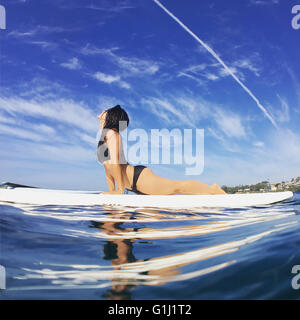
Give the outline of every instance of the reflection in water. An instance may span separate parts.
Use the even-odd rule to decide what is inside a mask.
[[[67,270],[63,268],[56,270],[61,266],[52,264],[53,268],[41,268],[37,269],[23,268],[25,274],[13,277],[17,279],[47,279],[51,281],[51,285],[43,286],[42,289],[92,288],[108,288],[108,290],[102,297],[113,300],[131,299],[131,292],[139,285],[147,285],[152,286],[191,279],[223,269],[237,262],[235,258],[229,258],[226,254],[235,253],[244,245],[257,241],[271,234],[289,227],[298,222],[276,224],[270,229],[254,234],[239,239],[208,246],[199,241],[199,249],[196,242],[193,246],[194,250],[184,250],[180,253],[164,255],[156,249],[155,254],[150,250],[146,259],[140,259],[134,255],[135,242],[142,240],[151,247],[151,240],[184,238],[217,233],[255,224],[259,226],[264,222],[282,219],[295,214],[291,208],[287,207],[271,207],[244,209],[238,212],[215,209],[207,210],[203,213],[189,211],[171,212],[139,208],[135,210],[126,208],[120,209],[105,208],[106,212],[99,214],[99,208],[79,209],[71,208],[62,212],[55,207],[46,209],[44,216],[49,218],[76,221],[89,221],[89,228],[75,227],[61,228],[61,234],[81,238],[79,237],[95,238],[105,242],[101,259],[110,261],[110,265],[73,264],[68,266]],[[40,214],[41,210],[36,207],[23,206],[24,213],[30,215]],[[190,268],[184,268],[201,260],[201,264],[194,265]],[[34,287],[27,287],[28,291]]]
[[[180,268],[196,261],[204,260],[236,251],[243,245],[249,243],[256,241],[269,234],[287,227],[286,226],[245,238],[239,241],[235,241],[211,247],[174,255],[144,260],[137,260],[133,254],[133,244],[136,238],[146,238],[150,239],[159,238],[175,238],[179,236],[192,236],[224,230],[234,226],[238,226],[279,218],[273,212],[271,217],[267,215],[254,216],[245,218],[247,215],[242,219],[226,221],[216,221],[211,225],[206,225],[155,229],[151,228],[122,228],[120,222],[111,222],[115,219],[119,220],[123,218],[128,219],[128,212],[114,212],[108,214],[106,222],[98,222],[92,221],[92,226],[102,230],[109,240],[104,246],[104,259],[111,260],[114,271],[144,275],[143,284],[154,285],[162,285],[167,282],[187,280],[197,276],[203,275],[227,267],[236,261],[228,261],[224,263],[207,268],[184,274],[180,274]],[[136,277],[122,279],[119,277],[111,278],[112,282],[112,287],[105,296],[108,299],[113,300],[130,299],[130,291],[136,287],[131,283],[136,281]],[[153,213],[157,215],[157,211],[144,208],[143,213]],[[140,220],[135,218],[132,214],[132,220]],[[165,215],[160,214],[160,219]],[[282,211],[278,215],[282,217]]]
[[[138,274],[146,276],[142,280],[142,284],[153,285],[161,285],[167,282],[187,280],[202,275],[224,268],[234,263],[235,261],[230,261],[192,272],[180,274],[180,268],[191,263],[212,258],[237,251],[241,246],[258,240],[271,233],[281,230],[287,226],[280,226],[276,229],[245,238],[241,240],[192,251],[158,258],[152,258],[145,260],[137,260],[132,253],[134,239],[131,236],[130,239],[123,239],[134,232],[137,238],[141,238],[141,234],[145,234],[145,229],[122,228],[120,223],[114,223],[110,222],[92,222],[93,226],[98,228],[104,232],[110,240],[104,245],[105,259],[109,255],[111,261],[115,271],[136,275],[133,277],[121,280],[120,276],[111,279],[113,283],[112,288],[106,296],[109,299],[119,299],[125,296],[127,300],[129,296],[129,290],[134,288],[132,281],[136,283],[136,276]],[[218,221],[216,226],[209,227],[208,225],[196,226],[188,226],[184,231],[179,233],[173,228],[168,228],[168,234],[173,238],[184,235],[188,236],[205,233],[205,230],[209,232],[218,231],[226,229],[230,226],[236,226],[238,222],[234,221],[225,225],[224,221]],[[151,233],[153,233],[153,238],[158,238],[160,233],[165,238],[165,229],[153,229],[147,228],[147,238],[151,238]],[[261,216],[247,220],[248,224],[270,219],[270,216],[263,218]],[[245,225],[245,219],[241,219],[240,225]],[[116,216],[114,212],[115,218],[121,218]],[[119,236],[114,238],[114,234]],[[274,220],[274,213],[272,217]]]
[[[137,261],[133,254],[133,239],[115,239],[107,241],[104,247],[104,255],[103,259],[110,260],[114,271],[119,271],[122,264],[132,263]],[[129,300],[131,296],[130,290],[135,288],[135,285],[131,285],[128,280],[123,280],[121,284],[120,281],[116,281],[112,278],[112,288],[103,296],[109,300]],[[115,233],[120,231],[120,232],[124,231],[124,227],[123,229],[120,222],[115,223],[110,221],[102,222],[98,222],[92,221],[91,223],[93,227],[98,228],[104,231],[107,235],[111,235]],[[127,231],[132,231],[132,228],[128,230],[128,227]]]

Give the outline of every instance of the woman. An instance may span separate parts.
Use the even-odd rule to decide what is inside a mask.
[[[109,188],[109,192],[104,192],[101,194],[123,194],[124,189],[140,194],[157,195],[188,194],[226,194],[216,183],[210,186],[204,183],[194,180],[189,180],[179,181],[161,177],[153,173],[151,169],[141,165],[133,166],[126,161],[123,150],[121,136],[119,133],[119,121],[123,121],[128,127],[129,119],[126,111],[118,105],[102,112],[98,117],[100,121],[100,129],[102,132],[97,151],[98,161],[102,163],[105,169],[106,178]]]

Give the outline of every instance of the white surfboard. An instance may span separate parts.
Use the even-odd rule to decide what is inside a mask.
[[[256,193],[242,194],[210,195],[138,195],[134,194],[112,195],[102,195],[98,193],[101,191],[83,191],[61,190],[38,189],[24,188],[18,188],[14,189],[0,189],[0,202],[8,202],[39,205],[60,205],[81,206],[106,205],[132,207],[172,208],[173,209],[190,209],[208,207],[214,207],[237,208],[248,206],[257,206],[270,204],[282,201],[293,197],[293,193],[289,191],[285,192]]]

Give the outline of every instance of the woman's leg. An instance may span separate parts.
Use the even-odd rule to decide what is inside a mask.
[[[177,193],[184,194],[227,194],[216,184],[214,184],[210,186],[204,183],[194,180],[186,180],[182,181],[178,181],[179,183],[179,192]]]
[[[138,179],[137,184],[137,189],[141,192],[146,194],[155,195],[160,195],[183,194],[226,194],[219,186],[215,184],[211,186],[201,182],[194,180],[189,180],[179,181],[162,177],[159,176],[153,173],[151,169],[145,168],[141,173]]]

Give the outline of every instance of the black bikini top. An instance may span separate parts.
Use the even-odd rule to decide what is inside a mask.
[[[104,140],[103,134],[102,132],[101,137],[98,143],[97,152],[97,158],[100,163],[102,163],[107,160],[111,160],[109,150],[105,141]]]
[[[99,162],[103,164],[103,162],[111,159],[109,150],[107,146],[107,144],[104,140],[105,137],[102,131],[101,136],[101,137],[98,143],[97,152],[97,158]],[[119,155],[120,159],[120,163],[124,164],[128,163],[127,162],[124,154],[123,147]]]

